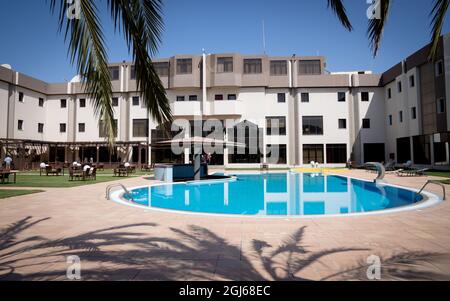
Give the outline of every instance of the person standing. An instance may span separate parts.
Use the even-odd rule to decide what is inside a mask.
[[[12,161],[13,161],[10,155],[7,155],[4,160],[6,167],[7,170],[10,170],[11,168]]]

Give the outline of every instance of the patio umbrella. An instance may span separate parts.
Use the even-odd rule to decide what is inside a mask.
[[[152,146],[165,146],[175,144],[183,144],[184,147],[189,147],[194,144],[194,172],[195,180],[200,180],[200,169],[201,163],[200,156],[202,151],[202,147],[204,144],[213,145],[211,144],[217,145],[221,145],[225,147],[235,147],[244,148],[247,146],[243,143],[233,142],[213,138],[203,137],[193,136],[195,137],[184,138],[180,138],[169,140],[162,141],[152,144]]]

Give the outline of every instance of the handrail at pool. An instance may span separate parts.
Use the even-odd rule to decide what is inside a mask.
[[[421,193],[427,185],[431,183],[431,184],[435,184],[442,187],[443,195],[442,201],[443,200],[447,199],[446,198],[446,193],[445,184],[444,186],[441,182],[434,180],[428,180],[419,191],[418,194],[422,194]]]
[[[133,202],[134,202],[134,199],[131,193],[130,192],[123,184],[119,183],[115,183],[115,184],[108,185],[106,188],[106,199],[109,200],[110,200],[110,193],[112,188],[119,186],[127,193]]]
[[[375,162],[368,162],[364,164],[367,165],[371,165],[375,167],[377,171],[378,174],[376,180],[375,178],[374,182],[380,181],[383,181],[385,174],[385,168],[381,163]]]

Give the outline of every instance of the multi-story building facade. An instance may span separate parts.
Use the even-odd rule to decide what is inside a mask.
[[[382,74],[373,74],[369,71],[331,73],[326,71],[326,58],[319,56],[270,57],[266,55],[215,54],[207,55],[181,55],[153,61],[167,93],[175,120],[219,120],[225,127],[221,139],[235,140],[236,128],[243,124],[254,131],[249,130],[245,142],[256,141],[259,147],[257,153],[249,153],[248,149],[241,153],[227,148],[223,154],[213,155],[213,163],[220,165],[247,164],[267,162],[275,164],[298,166],[314,161],[330,166],[344,165],[349,159],[358,163],[393,160],[401,164],[410,160],[417,165],[449,166],[450,113],[447,109],[450,98],[450,35],[444,35],[441,40],[438,58],[434,63],[427,59],[428,45]],[[180,155],[174,155],[169,148],[155,146],[158,140],[167,139],[160,126],[152,120],[143,105],[137,87],[132,63],[110,64],[113,93],[112,102],[117,123],[117,152],[110,152],[88,96],[84,92],[77,76],[71,82],[54,84],[35,79],[13,70],[7,66],[0,67],[0,145],[2,157],[8,152],[18,156],[21,151],[31,161],[66,161],[90,159],[100,162],[126,161],[140,163],[171,161],[189,162],[193,150],[187,149]],[[270,153],[275,145],[278,150],[278,158],[272,161]],[[194,135],[188,131],[184,135]]]

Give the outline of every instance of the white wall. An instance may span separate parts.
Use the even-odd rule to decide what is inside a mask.
[[[7,83],[3,82],[0,81],[0,138],[6,138],[7,136],[7,127],[8,107],[8,92],[9,94],[8,87],[9,86]]]
[[[46,134],[50,127],[46,124],[46,109],[47,103],[45,100],[46,96],[42,94],[26,89],[18,87],[15,96],[15,106],[14,110],[15,114],[13,128],[14,126],[14,139],[21,139],[45,140]],[[44,133],[38,133],[38,123],[44,123]],[[18,120],[23,120],[23,130],[18,130]],[[19,92],[24,92],[24,98],[23,102],[19,102]],[[44,106],[39,108],[39,97],[44,98]]]

